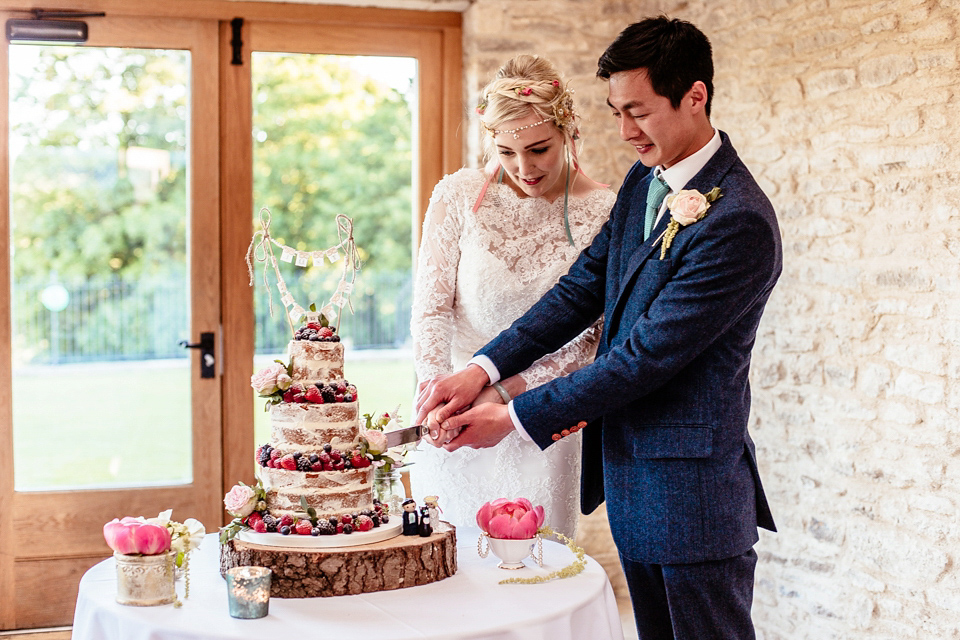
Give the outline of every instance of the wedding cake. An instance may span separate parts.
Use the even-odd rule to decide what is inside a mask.
[[[278,361],[252,375],[251,386],[267,403],[270,414],[270,440],[256,448],[257,482],[253,488],[240,483],[225,496],[224,505],[235,519],[221,531],[221,574],[236,566],[260,566],[272,569],[271,596],[295,598],[355,594],[428,584],[455,574],[457,568],[455,528],[445,524],[410,532],[403,525],[409,525],[410,513],[400,513],[374,497],[376,469],[391,460],[383,431],[361,428],[358,389],[344,378],[344,349],[336,328],[328,323],[346,303],[358,268],[350,218],[338,215],[339,244],[320,251],[303,252],[281,244],[269,236],[270,216],[265,209],[261,211],[261,230],[253,237],[247,260],[253,285],[255,262],[264,262],[264,285],[271,266],[292,330],[287,362]],[[305,266],[312,260],[315,265],[345,257],[343,275],[330,302],[318,311],[312,304],[308,310],[296,304],[279,271],[273,245],[281,250],[280,260]]]
[[[312,507],[317,517],[338,519],[346,514],[362,514],[368,517],[357,524],[352,518],[345,523],[360,531],[379,526],[390,518],[373,499],[373,461],[366,442],[360,440],[359,402],[357,389],[345,380],[343,374],[343,346],[332,329],[311,323],[297,331],[289,346],[288,384],[282,379],[280,401],[270,403],[270,442],[257,449],[258,472],[265,494],[267,511],[274,522],[280,522],[285,515],[301,520],[309,517],[305,507]],[[263,528],[266,532],[274,529],[269,519]],[[335,533],[328,527],[321,527],[320,534]]]

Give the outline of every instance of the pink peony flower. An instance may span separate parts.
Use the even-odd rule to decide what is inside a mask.
[[[251,378],[251,387],[259,394],[263,396],[269,396],[281,389],[281,383],[286,382],[288,389],[290,379],[285,366],[281,363],[277,362],[255,373]]]
[[[544,510],[542,506],[533,506],[530,501],[524,498],[519,498],[515,501],[510,501],[502,498],[484,504],[477,513],[477,522],[479,527],[493,538],[502,539],[526,539],[533,538],[544,522]]]
[[[254,511],[258,500],[256,493],[251,487],[239,484],[233,487],[224,497],[223,501],[226,509],[233,517],[244,518]]]
[[[104,525],[104,537],[109,547],[116,552],[126,555],[157,555],[169,551],[171,546],[171,534],[166,527],[154,524],[149,524],[141,519],[126,517],[121,520],[115,519]]]

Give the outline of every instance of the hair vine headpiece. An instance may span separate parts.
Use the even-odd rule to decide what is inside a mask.
[[[537,122],[512,129],[501,130],[491,129],[492,134],[496,135],[505,133],[512,134],[514,139],[519,139],[519,136],[518,132],[527,129],[535,127],[554,120],[553,118],[546,118]]]

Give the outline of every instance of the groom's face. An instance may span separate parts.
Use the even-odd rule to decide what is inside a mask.
[[[703,112],[706,91],[700,89],[701,83],[696,83],[683,98],[679,107],[674,109],[669,98],[655,93],[645,68],[614,73],[610,76],[608,102],[618,123],[620,137],[635,147],[643,164],[648,167],[662,166],[666,169],[700,149],[703,123],[710,126]]]

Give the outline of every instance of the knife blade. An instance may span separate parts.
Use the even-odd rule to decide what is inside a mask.
[[[426,426],[422,425],[417,425],[386,432],[387,446],[392,447],[418,442],[428,430]]]

